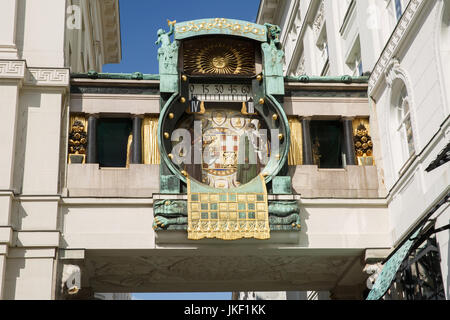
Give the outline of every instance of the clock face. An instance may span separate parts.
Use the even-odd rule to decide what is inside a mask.
[[[191,100],[194,96],[202,101],[209,102],[245,102],[250,100],[253,96],[251,84],[226,84],[228,83],[220,84],[207,83],[205,84],[189,84],[189,96]]]
[[[262,117],[256,114],[249,115],[241,112],[241,103],[224,103],[207,103],[205,112],[201,114],[194,114],[181,118],[177,126],[177,130],[183,129],[189,132],[191,150],[186,150],[189,145],[183,148],[177,147],[183,141],[172,141],[172,154],[176,153],[187,156],[177,164],[180,169],[184,170],[191,178],[215,188],[225,189],[238,187],[248,182],[262,172],[270,156],[270,141],[267,135],[267,128]],[[201,148],[197,149],[201,153],[201,157],[196,158],[200,160],[196,162],[193,145],[197,142]],[[200,134],[196,138],[194,133],[195,121],[200,129]]]
[[[229,189],[239,187],[246,184],[259,175],[263,175],[267,182],[280,171],[287,156],[289,141],[289,128],[286,116],[279,102],[274,98],[265,95],[265,84],[261,72],[262,59],[260,45],[251,40],[245,40],[235,37],[203,37],[183,41],[180,45],[181,50],[179,66],[179,92],[166,101],[160,117],[158,132],[160,151],[165,164],[172,173],[185,183],[187,176],[205,185],[220,189]]]

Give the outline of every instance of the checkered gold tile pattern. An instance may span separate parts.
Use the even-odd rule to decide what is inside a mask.
[[[239,193],[231,191],[226,193],[222,191],[217,193],[191,192],[188,187],[188,239],[195,240],[199,240],[205,238],[216,238],[226,240],[235,240],[245,238],[270,239],[270,230],[268,217],[267,192],[251,192]]]

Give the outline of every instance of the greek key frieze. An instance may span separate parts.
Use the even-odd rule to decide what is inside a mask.
[[[26,83],[28,84],[42,86],[69,86],[69,69],[37,69],[31,68],[27,70],[29,71],[26,77]]]
[[[6,61],[0,61],[0,78],[23,78],[24,76],[25,70],[26,64],[25,66],[25,61],[8,61],[4,60]]]

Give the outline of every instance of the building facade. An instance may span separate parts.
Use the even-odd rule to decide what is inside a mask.
[[[69,114],[70,72],[83,71],[93,68],[100,69],[104,63],[121,61],[121,48],[118,1],[47,1],[5,0],[0,3],[0,88],[1,112],[4,116],[5,124],[1,129],[3,154],[0,164],[0,299],[55,299],[56,262],[59,258],[61,216],[60,197],[65,177],[67,124]]]
[[[362,299],[368,295],[367,284],[377,277],[376,267],[405,251],[422,249],[409,241],[410,233],[421,227],[420,238],[448,223],[448,166],[445,162],[448,113],[445,72],[409,76],[419,51],[437,71],[447,52],[448,2],[385,3],[399,21],[387,29],[373,31],[356,12],[373,12],[360,1],[349,1],[338,17],[333,16],[335,1],[262,1],[257,23],[217,18],[170,23],[157,32],[159,75],[101,73],[102,64],[121,61],[120,23],[118,1],[44,1],[6,0],[1,3],[0,60],[0,104],[6,120],[0,131],[4,136],[0,144],[6,152],[0,163],[0,299],[96,299],[104,292],[281,291],[279,298]],[[448,288],[447,231],[436,233],[441,259],[442,278]],[[432,45],[411,36],[429,32],[430,27],[436,34]],[[420,103],[433,105],[436,110],[417,114]],[[393,132],[386,109],[399,117]],[[196,147],[210,156],[196,161]],[[436,218],[422,233],[423,218]],[[348,41],[332,42],[341,30]],[[39,17],[51,14],[55,19],[42,23]],[[266,298],[271,296],[257,293],[241,295]],[[182,142],[193,135],[193,139],[184,150]],[[422,92],[424,78],[431,89]],[[432,21],[439,15],[439,27]]]
[[[429,246],[417,244],[409,251],[410,259],[405,259],[398,273],[391,272],[393,285],[384,298],[424,299],[437,296],[417,286],[419,270],[430,278],[442,278],[441,291],[445,291],[448,300],[449,282],[448,272],[449,236],[448,226],[450,210],[448,206],[449,182],[448,152],[449,148],[449,96],[448,75],[450,69],[448,64],[449,22],[449,1],[405,1],[401,0],[377,1],[281,1],[263,0],[260,5],[257,21],[261,23],[269,22],[282,26],[281,38],[286,54],[284,70],[286,76],[317,75],[370,74],[368,90],[370,109],[371,128],[377,128],[380,140],[375,140],[374,152],[378,170],[386,192],[383,196],[389,213],[389,232],[392,237],[392,253],[387,257],[392,258],[413,237],[414,231],[430,229],[427,235],[439,250],[431,250]],[[430,250],[436,253],[434,276],[420,266],[411,269],[420,259],[420,254],[425,255]],[[398,288],[400,281],[406,287],[405,275],[408,271],[414,288],[408,292]],[[381,264],[371,272],[379,273],[382,268]],[[391,266],[388,259],[383,264]],[[388,289],[384,288],[380,296]]]

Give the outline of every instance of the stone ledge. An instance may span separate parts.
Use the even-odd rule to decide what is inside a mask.
[[[60,235],[59,231],[20,231],[14,233],[13,245],[19,247],[59,247],[59,241]]]
[[[13,236],[13,231],[11,227],[0,227],[0,243],[5,244],[9,244],[12,242]]]

